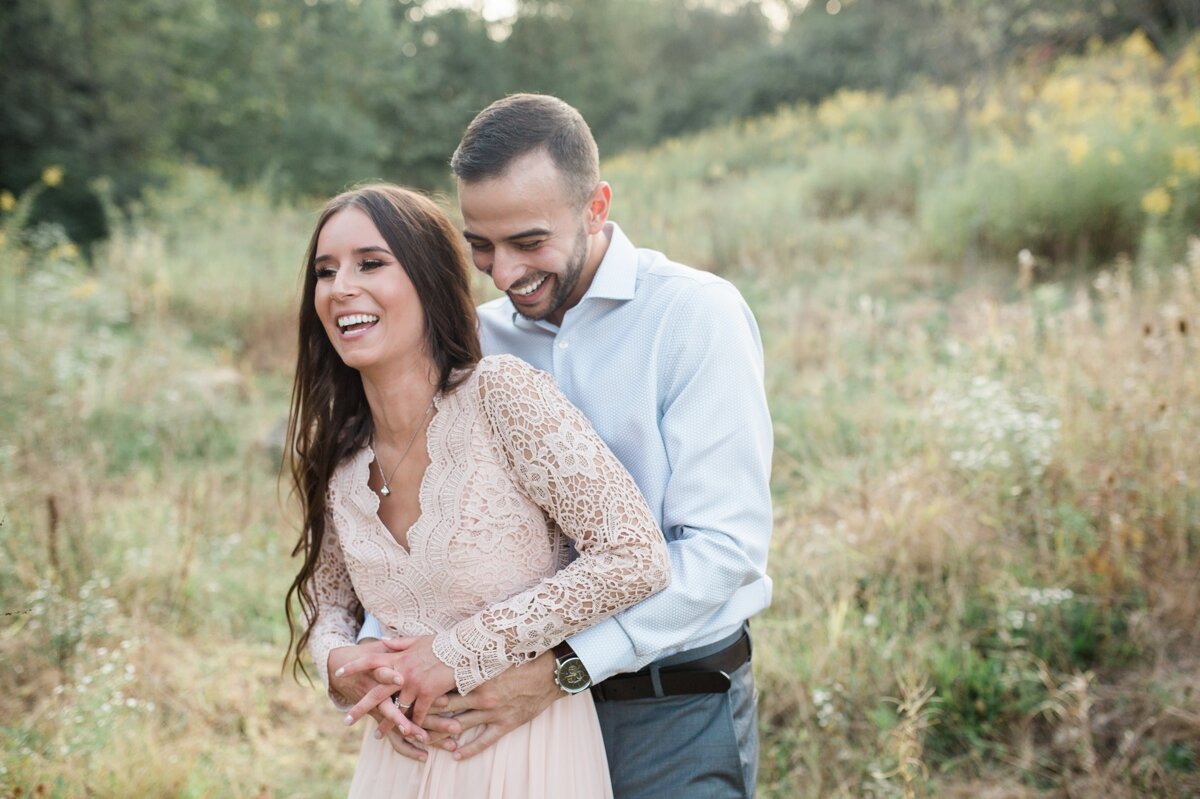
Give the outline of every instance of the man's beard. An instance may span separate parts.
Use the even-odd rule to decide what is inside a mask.
[[[558,311],[565,303],[578,284],[588,253],[586,227],[581,225],[576,235],[573,248],[568,261],[561,273],[554,275],[555,281],[554,292],[545,310],[535,316],[528,315],[521,311],[519,305],[516,306],[518,311],[525,318],[536,321],[545,319]]]

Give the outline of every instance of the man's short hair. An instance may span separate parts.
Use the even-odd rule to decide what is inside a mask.
[[[577,110],[567,103],[553,96],[523,93],[508,96],[494,102],[478,114],[468,127],[451,160],[452,171],[459,180],[470,183],[500,176],[515,159],[541,148],[546,150],[565,179],[570,196],[580,207],[585,203],[599,181],[598,149],[589,126]]]

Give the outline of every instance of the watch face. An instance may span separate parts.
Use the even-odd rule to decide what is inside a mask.
[[[579,658],[573,657],[560,664],[556,673],[556,680],[562,689],[571,693],[582,691],[591,685],[590,675]]]

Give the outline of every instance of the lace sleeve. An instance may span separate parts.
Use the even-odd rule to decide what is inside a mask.
[[[574,542],[580,556],[565,568],[526,591],[487,608],[435,637],[434,651],[443,662],[454,669],[458,690],[465,694],[510,666],[526,662],[570,635],[636,603],[667,585],[671,569],[663,537],[635,482],[582,415],[560,392],[551,377],[512,357],[496,357],[480,363],[479,386],[483,410],[507,458],[516,481]]]
[[[357,616],[359,601],[352,584],[342,553],[337,527],[332,513],[326,512],[325,530],[311,584],[316,601],[317,617],[311,628],[309,640],[309,651],[323,683],[326,687],[330,697],[339,708],[345,709],[353,704],[329,688],[328,655],[332,649],[355,644],[357,627]]]

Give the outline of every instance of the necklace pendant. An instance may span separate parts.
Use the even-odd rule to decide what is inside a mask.
[[[385,474],[383,466],[379,459],[378,454],[374,452],[376,445],[373,433],[371,440],[371,450],[375,456],[374,460],[379,472],[382,485],[379,491],[380,497],[387,497],[391,493],[388,483],[394,477],[425,425],[434,406],[437,395],[436,392],[429,402],[421,418],[414,427],[413,433],[402,451],[396,465],[392,470],[390,477]]]

